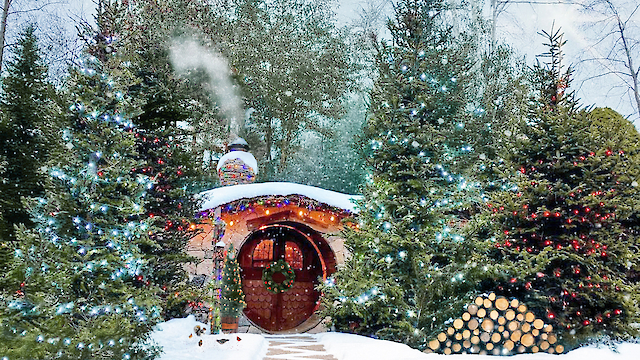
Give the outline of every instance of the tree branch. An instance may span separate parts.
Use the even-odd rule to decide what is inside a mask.
[[[41,10],[51,5],[57,5],[66,3],[62,1],[57,1],[55,2],[49,2],[42,5],[38,7],[33,8],[24,10],[17,10],[9,12],[10,15],[24,13],[32,12]]]

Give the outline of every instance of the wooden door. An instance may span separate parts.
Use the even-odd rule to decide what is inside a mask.
[[[308,235],[291,225],[279,224],[264,226],[252,234],[242,246],[239,255],[239,260],[242,273],[243,289],[247,306],[244,311],[245,315],[255,324],[265,330],[274,332],[292,329],[301,324],[310,317],[317,308],[320,294],[315,288],[319,281],[326,276],[326,269],[321,258],[320,252]],[[263,270],[267,265],[281,259],[285,260],[295,273],[295,280],[292,286],[283,292],[273,293],[267,290],[262,279]]]

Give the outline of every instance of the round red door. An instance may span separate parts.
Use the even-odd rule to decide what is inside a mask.
[[[320,279],[326,278],[326,267],[320,255],[320,251],[311,238],[301,230],[293,226],[285,224],[275,224],[262,227],[250,235],[241,248],[239,254],[239,261],[242,273],[242,283],[247,305],[244,312],[248,319],[262,329],[275,332],[293,329],[309,318],[317,308],[319,302],[320,292],[316,291],[315,287]],[[290,288],[282,292],[274,293],[267,290],[262,279],[263,270],[268,264],[282,259],[286,261],[295,274],[295,280]],[[274,275],[274,279],[279,278]]]

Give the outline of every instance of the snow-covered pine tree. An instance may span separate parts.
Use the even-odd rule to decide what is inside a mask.
[[[578,346],[604,336],[623,338],[635,335],[638,329],[632,325],[638,322],[638,269],[640,265],[638,251],[638,213],[640,197],[637,187],[640,171],[639,134],[628,121],[601,110],[590,113],[581,109],[578,102],[568,90],[570,72],[562,69],[562,33],[545,33],[549,46],[548,63],[534,66],[532,81],[535,95],[524,133],[505,157],[507,167],[512,169],[511,181],[517,186],[517,190],[493,194],[488,210],[490,221],[499,227],[493,257],[501,275],[485,284],[487,289],[524,302],[538,316],[553,324],[566,348]]]
[[[144,215],[147,193],[154,185],[151,178],[130,171],[142,165],[136,158],[134,134],[129,116],[135,113],[134,100],[127,95],[127,87],[131,78],[130,63],[123,53],[104,51],[112,46],[113,39],[109,32],[101,32],[90,38],[90,53],[80,67],[72,69],[67,82],[67,97],[70,103],[66,116],[67,122],[56,131],[57,140],[63,145],[50,155],[44,195],[30,203],[30,212],[35,225],[33,230],[22,228],[17,234],[20,246],[14,251],[15,257],[8,273],[11,285],[2,289],[0,308],[2,312],[0,354],[11,359],[82,358],[147,359],[156,355],[156,349],[146,342],[152,326],[161,320],[158,288],[149,282],[145,258],[140,246],[156,246],[147,234],[154,229]]]
[[[388,24],[394,42],[378,44],[377,63],[379,74],[371,94],[370,116],[366,124],[361,146],[366,149],[366,161],[372,173],[361,203],[357,228],[346,233],[346,245],[351,253],[345,265],[324,287],[327,310],[336,328],[402,342],[424,349],[430,339],[447,326],[448,321],[462,314],[464,307],[475,295],[475,286],[485,273],[482,256],[472,238],[464,239],[470,209],[479,199],[479,187],[466,175],[473,163],[474,139],[466,128],[473,125],[477,115],[472,68],[476,60],[475,45],[465,34],[454,34],[450,21],[451,11],[443,0],[422,1],[406,0],[398,2],[395,18]]]

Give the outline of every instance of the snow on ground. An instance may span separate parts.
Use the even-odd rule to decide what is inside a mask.
[[[267,352],[268,343],[263,336],[255,334],[240,334],[212,335],[204,334],[198,337],[193,330],[197,324],[208,329],[207,325],[195,320],[194,315],[181,319],[174,319],[157,325],[152,335],[154,342],[163,347],[163,352],[159,360],[261,360]],[[229,340],[221,344],[218,340],[224,341],[223,339]],[[198,346],[201,339],[203,346]]]
[[[357,335],[328,332],[316,335],[317,339],[324,345],[325,349],[339,360],[456,360],[460,359],[469,360],[500,360],[501,357],[489,355],[465,354],[450,355],[434,354],[426,354],[402,344],[381,340],[377,340]],[[554,355],[545,353],[531,354],[522,354],[501,358],[507,360],[640,360],[640,344],[630,343],[623,343],[618,345],[618,354],[605,346],[597,347],[585,347],[560,355]]]
[[[405,360],[432,359],[434,355],[429,355],[421,352],[406,345],[389,341],[378,340],[358,335],[330,332],[315,335],[319,342],[323,344],[326,350],[339,360],[374,360],[378,359],[391,360]],[[456,358],[446,358],[452,360]]]
[[[286,182],[269,182],[265,183],[258,183],[227,186],[217,188],[200,193],[200,195],[204,200],[200,210],[208,210],[241,199],[249,199],[260,196],[267,196],[272,195],[277,196],[298,195],[302,195],[326,204],[332,206],[355,212],[355,205],[352,200],[361,198],[361,196],[355,195],[349,195],[312,186]]]
[[[197,322],[193,316],[182,319],[174,319],[157,325],[151,338],[165,350],[159,360],[261,360],[267,354],[268,342],[262,335],[254,334],[203,335],[198,337],[193,330],[196,325],[207,327],[204,323]],[[327,352],[339,360],[456,360],[460,359],[471,360],[499,360],[499,357],[487,355],[483,356],[470,354],[452,355],[426,354],[402,344],[350,334],[329,332],[312,335],[325,347]],[[508,360],[640,360],[640,343],[620,343],[615,352],[605,346],[597,347],[585,347],[560,355],[542,354],[523,354],[502,358]],[[229,339],[222,345],[216,340]],[[203,341],[202,347],[198,345],[199,339]],[[189,333],[194,335],[189,339]]]

